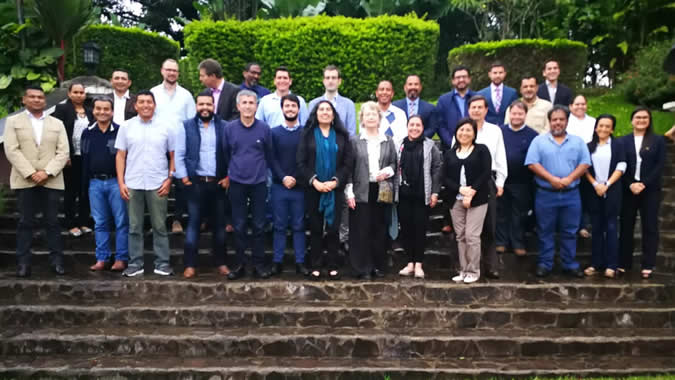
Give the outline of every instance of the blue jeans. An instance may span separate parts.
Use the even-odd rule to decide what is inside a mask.
[[[208,214],[212,232],[212,252],[215,266],[220,266],[225,265],[226,248],[225,245],[225,225],[226,213],[225,215],[226,191],[216,181],[210,182],[203,182],[196,180],[189,186],[183,186],[187,201],[188,219],[184,249],[184,263],[185,267],[196,267],[198,263],[198,245],[200,230],[200,224],[203,214]]]
[[[563,270],[575,270],[580,267],[576,259],[576,234],[581,216],[581,202],[578,188],[565,192],[554,192],[537,188],[535,200],[535,210],[537,221],[539,248],[538,266],[548,270],[552,270],[555,247],[555,233],[558,232],[560,241],[560,254]]]
[[[306,248],[306,241],[304,225],[304,214],[305,208],[304,191],[296,188],[292,189],[288,189],[281,184],[274,183],[271,187],[271,204],[273,209],[274,221],[274,237],[273,241],[274,255],[274,263],[282,263],[284,252],[286,245],[286,231],[289,226],[293,233],[293,244],[296,263],[304,263],[305,252]]]
[[[267,187],[265,182],[257,184],[243,184],[231,181],[229,189],[230,198],[232,209],[232,215],[235,238],[235,242],[237,266],[246,264],[247,260],[245,254],[246,249],[250,243],[252,251],[252,263],[256,269],[262,270],[264,266],[264,250],[263,231],[266,219],[265,215],[267,191]],[[252,218],[251,233],[250,242],[247,234],[247,219],[249,208]]]
[[[114,222],[115,230],[115,260],[124,261],[129,261],[128,237],[129,227],[129,220],[126,203],[121,197],[116,178],[104,180],[96,179],[91,179],[89,183],[89,197],[91,213],[95,223],[96,257],[97,261],[108,261],[111,255],[110,240],[111,221]]]

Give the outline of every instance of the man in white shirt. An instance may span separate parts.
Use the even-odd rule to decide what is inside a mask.
[[[177,129],[182,127],[184,121],[193,118],[196,113],[196,106],[195,101],[191,93],[177,83],[179,75],[179,67],[177,62],[172,59],[168,59],[163,62],[161,69],[161,74],[163,78],[163,82],[151,89],[156,101],[155,117],[164,121],[174,127],[173,133],[177,133]],[[187,204],[185,192],[181,181],[175,180],[175,203],[174,218],[171,230],[172,233],[183,233],[182,222],[183,217],[187,212]]]
[[[582,95],[577,95],[574,99],[570,109],[571,112],[567,128],[567,133],[581,137],[587,145],[591,141],[594,133],[596,119],[586,114],[587,110],[587,99]]]
[[[129,119],[137,115],[134,106],[134,96],[130,94],[129,89],[132,83],[130,79],[129,74],[125,69],[115,69],[112,74],[110,82],[113,88],[114,113],[112,121],[121,126]]]
[[[468,107],[469,117],[477,122],[478,128],[478,133],[476,138],[476,142],[487,146],[492,158],[492,181],[490,181],[490,196],[488,202],[488,209],[481,236],[481,243],[482,257],[485,264],[486,274],[488,278],[499,278],[498,265],[495,236],[496,232],[496,228],[497,206],[496,197],[500,197],[503,193],[504,184],[508,175],[508,165],[502,132],[499,126],[484,121],[488,111],[488,101],[483,95],[475,95],[469,100]]]
[[[260,99],[255,118],[264,122],[271,128],[275,128],[284,124],[285,120],[281,106],[281,98],[287,94],[291,93],[290,88],[293,81],[289,69],[285,67],[281,66],[275,69],[274,85],[275,83],[275,91],[267,95]],[[306,124],[309,114],[307,106],[304,98],[296,94],[300,102],[300,110],[298,118],[302,126]]]
[[[394,94],[392,82],[388,80],[381,80],[378,85],[375,93],[377,100],[378,106],[382,114],[379,130],[380,134],[391,136],[396,146],[397,153],[403,140],[407,135],[407,117],[405,111],[393,105],[392,101]]]

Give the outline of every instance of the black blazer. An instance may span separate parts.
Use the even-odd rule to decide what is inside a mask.
[[[129,94],[129,99],[126,100],[125,105],[125,110],[124,114],[125,120],[128,120],[136,116],[137,116],[137,112],[135,108],[136,97],[137,96],[133,94]]]
[[[298,146],[296,155],[297,169],[297,183],[301,186],[310,187],[309,180],[316,175],[316,144],[313,130],[319,126],[309,128],[303,129],[301,138]],[[336,172],[335,176],[338,182],[336,190],[340,190],[344,189],[350,174],[350,168],[353,167],[353,156],[351,144],[349,142],[349,135],[347,131],[343,129],[336,129],[336,142],[338,146],[336,168]]]
[[[537,95],[539,98],[544,99],[556,105],[563,105],[567,107],[573,103],[574,95],[570,88],[559,82],[558,81],[556,94],[554,100],[550,99],[547,86],[545,82],[540,84],[538,88]]]
[[[662,187],[662,177],[666,156],[666,150],[663,136],[652,134],[644,136],[641,148],[639,153],[641,157],[642,161],[640,169],[640,180],[646,187],[644,191],[659,191]],[[635,177],[636,164],[637,160],[635,148],[635,144],[634,133],[622,137],[623,146],[625,153],[627,165],[627,169],[623,176],[623,183],[627,190],[631,184],[636,182]]]
[[[436,132],[437,127],[436,112],[436,107],[432,104],[425,101],[419,98],[418,107],[418,113],[421,117],[424,125],[424,136],[431,138]],[[408,115],[408,110],[407,99],[403,98],[393,102],[392,104],[397,107],[403,110],[408,118],[413,115]]]
[[[443,182],[447,190],[448,200],[451,208],[459,191],[460,185],[460,173],[462,165],[464,165],[467,185],[477,191],[471,202],[471,207],[479,206],[488,202],[489,188],[488,184],[491,177],[491,156],[487,146],[480,144],[474,144],[474,149],[469,156],[462,160],[458,158],[454,149],[449,149],[444,153]]]
[[[223,88],[220,95],[217,110],[217,114],[222,120],[229,121],[237,119],[240,117],[236,102],[236,96],[240,90],[240,88],[229,82],[224,80]],[[212,93],[214,91],[211,89]]]
[[[619,162],[626,162],[626,156],[624,146],[620,138],[611,138],[611,157],[609,169],[608,178],[612,176]],[[606,193],[606,200],[610,205],[614,205],[613,210],[606,210],[606,212],[616,215],[620,209],[622,192],[622,177],[615,183],[609,187]],[[584,189],[587,193],[587,199],[592,199],[595,201],[587,202],[589,211],[593,213],[597,212],[600,208],[599,203],[594,200],[598,197],[591,183],[589,186],[584,186]],[[588,170],[589,173],[594,179],[596,176],[594,168],[592,164]],[[590,151],[592,143],[588,143],[589,153]]]
[[[52,116],[59,119],[63,122],[65,129],[66,129],[70,152],[70,157],[74,157],[74,152],[72,138],[74,128],[74,124],[77,118],[77,114],[73,104],[69,98],[65,103],[57,104],[53,113]],[[85,113],[88,119],[88,124],[91,125],[95,120],[93,116],[92,111],[85,103],[84,110],[85,108]]]

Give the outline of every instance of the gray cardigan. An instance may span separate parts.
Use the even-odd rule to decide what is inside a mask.
[[[424,157],[423,166],[423,174],[425,197],[425,205],[430,205],[431,194],[439,194],[441,186],[442,166],[442,156],[434,141],[427,137],[423,142],[423,153]],[[397,179],[397,183],[396,190],[400,185],[401,175],[399,175]],[[398,190],[396,193],[396,202],[398,202]],[[398,157],[400,165],[400,151]],[[403,143],[400,148],[403,149]]]
[[[358,134],[350,139],[354,158],[353,167],[351,174],[347,183],[353,185],[352,189],[357,203],[368,203],[369,185],[369,170],[368,161],[367,140],[362,139]],[[380,170],[388,166],[393,170],[394,175],[386,180],[393,184],[398,183],[397,172],[397,168],[398,160],[395,145],[391,137],[387,136],[385,140],[380,143],[380,153],[379,162]]]

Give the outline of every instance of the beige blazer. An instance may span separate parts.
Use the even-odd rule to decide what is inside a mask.
[[[29,177],[38,170],[44,170],[51,175],[43,186],[47,188],[64,190],[64,183],[62,170],[69,159],[69,149],[66,131],[62,122],[54,117],[45,116],[41,144],[37,145],[31,122],[26,112],[22,112],[7,119],[4,132],[4,148],[6,156],[11,165],[10,184],[11,189],[21,189],[37,186]]]

